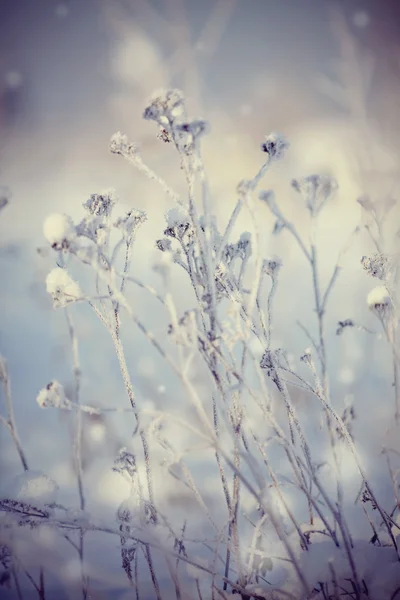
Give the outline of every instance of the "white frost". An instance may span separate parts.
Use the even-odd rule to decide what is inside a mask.
[[[59,213],[53,213],[46,218],[43,225],[43,232],[45,237],[52,247],[59,249],[63,248],[70,242],[74,240],[76,236],[76,231],[72,219],[67,215]]]
[[[371,310],[386,309],[390,309],[392,302],[388,291],[385,286],[379,286],[372,289],[369,293],[367,297],[367,304]]]
[[[46,288],[48,293],[52,296],[55,308],[65,306],[69,303],[73,302],[82,298],[83,294],[78,284],[73,280],[65,269],[58,267],[52,270],[47,276],[46,281]]]

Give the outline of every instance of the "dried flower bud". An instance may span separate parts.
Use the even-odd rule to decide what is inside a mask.
[[[276,256],[273,256],[273,257],[265,259],[263,263],[263,272],[272,277],[276,277],[277,274],[279,270],[282,266],[282,262],[280,258]]]
[[[289,147],[289,143],[282,134],[276,133],[270,133],[265,140],[261,145],[262,151],[268,153],[271,159],[280,159],[284,154]]]
[[[347,319],[343,321],[339,321],[338,324],[336,331],[336,335],[340,335],[343,333],[344,329],[350,327],[354,327],[355,325],[352,319]]]
[[[300,358],[301,361],[308,365],[310,365],[312,361],[312,355],[311,350],[312,349],[308,348],[304,351],[304,353]]]

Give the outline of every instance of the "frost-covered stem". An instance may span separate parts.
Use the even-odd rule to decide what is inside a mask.
[[[156,595],[157,599],[158,600],[162,600],[162,597],[160,587],[154,570],[154,566],[152,558],[151,550],[149,544],[144,545],[144,550],[150,573],[151,578]]]
[[[273,300],[277,287],[277,279],[276,274],[272,276],[272,284],[268,295],[267,306],[267,319],[268,317],[267,334],[266,338],[267,340],[267,348],[271,348],[272,334],[272,316]]]
[[[72,319],[68,308],[65,308],[65,315],[71,344],[74,382],[74,402],[79,408],[80,404],[80,397],[81,375],[78,341]],[[81,511],[85,509],[85,500],[83,486],[82,457],[81,454],[82,432],[82,411],[77,409],[75,420],[74,451],[74,459],[77,476],[78,489],[80,506]]]
[[[85,500],[83,484],[82,455],[82,411],[77,409],[75,420],[74,445],[73,443],[74,453],[74,460],[76,471],[80,509],[84,512],[85,506]],[[71,345],[74,381],[74,399],[75,403],[79,408],[80,402],[81,372],[79,354],[78,340],[69,310],[66,306],[65,313]],[[79,533],[79,555],[81,570],[82,589],[83,599],[87,599],[87,584],[84,566],[84,532],[82,528]]]
[[[159,184],[165,193],[175,201],[178,205],[182,205],[181,201],[178,194],[158,175],[150,168],[145,164],[140,156],[136,154],[132,156],[124,154],[124,157],[140,171],[148,177],[148,179],[152,180]]]
[[[205,245],[205,250],[206,268],[207,272],[210,296],[211,296],[210,327],[210,331],[212,339],[215,337],[216,329],[217,298],[215,280],[214,276],[215,268],[212,252],[213,248],[212,239],[210,204],[210,193],[206,175],[204,169],[204,165],[199,152],[198,157],[200,164],[199,172],[202,189],[203,206],[205,233],[204,231]]]
[[[392,532],[390,523],[387,518],[387,516],[380,506],[380,505],[370,485],[363,467],[359,458],[353,441],[348,431],[346,426],[341,418],[332,406],[326,400],[318,389],[313,392],[319,399],[326,410],[331,414],[338,424],[341,432],[348,445],[356,464],[364,484],[365,488],[374,504],[375,504],[380,515],[386,527],[400,561],[399,550],[396,541]]]
[[[222,255],[224,249],[227,244],[237,219],[242,208],[244,203],[244,198],[240,197],[237,202],[229,220],[228,224],[223,235],[216,257],[216,265],[220,262]]]
[[[242,564],[240,548],[240,543],[238,525],[239,508],[240,498],[240,479],[238,474],[240,471],[240,455],[239,451],[240,429],[240,425],[238,425],[237,429],[234,433],[235,437],[234,442],[234,459],[235,471],[233,477],[233,483],[232,502],[230,518],[230,534],[228,542],[229,544],[232,539],[235,558],[238,574],[238,580],[240,584],[244,586],[245,582],[243,576]]]
[[[217,448],[215,450],[215,455],[221,481],[226,503],[228,510],[230,516],[232,509],[232,504],[228,484],[221,460],[220,455]],[[219,431],[218,416],[216,400],[215,395],[213,395],[213,421],[216,440],[219,438]],[[230,577],[229,576],[230,562],[230,549],[229,542],[231,526],[229,522],[228,541],[226,551],[225,568],[224,573],[226,578]],[[227,588],[227,584],[225,581],[223,589],[226,590]]]
[[[253,571],[256,548],[258,541],[261,537],[261,530],[264,524],[268,517],[268,514],[264,514],[259,520],[254,530],[251,543],[247,569],[248,573],[252,573]]]
[[[203,510],[205,514],[214,528],[218,531],[218,528],[201,494],[193,478],[191,473],[186,464],[182,461],[180,465],[185,476],[189,487],[197,501],[199,505]]]
[[[236,469],[235,465],[227,454],[221,449],[221,454],[223,454],[225,460],[235,474],[236,472],[244,485],[268,515],[270,521],[287,552],[289,558],[293,565],[302,587],[305,594],[309,594],[310,590],[294,551],[291,546],[288,537],[282,529],[279,521],[275,516],[274,512],[257,492],[244,474]]]
[[[112,331],[112,337],[114,344],[125,386],[126,391],[135,416],[137,425],[139,425],[139,416],[137,411],[136,400],[133,392],[133,388],[130,377],[127,365],[123,346],[117,331]],[[147,438],[144,430],[140,430],[140,436],[143,449],[145,463],[146,475],[149,498],[153,511],[155,506],[154,502],[153,485],[151,469],[151,465],[149,448]]]
[[[313,287],[315,303],[315,308],[317,316],[318,324],[319,352],[324,393],[327,394],[327,376],[326,353],[325,345],[324,324],[324,309],[321,300],[318,272],[317,259],[317,250],[314,242],[311,246],[311,258],[310,262],[312,271]]]
[[[287,513],[289,518],[292,522],[303,544],[304,548],[307,548],[308,546],[306,539],[297,522],[295,517],[285,499],[282,493],[281,487],[273,469],[268,459],[267,455],[255,433],[251,432],[254,440],[261,455],[263,459],[264,464],[272,481],[274,487],[279,497],[279,498]]]
[[[120,288],[120,292],[123,293],[125,286],[127,274],[129,270],[130,263],[133,243],[132,239],[126,240],[125,257],[124,266],[121,281]],[[119,311],[120,305],[116,301],[114,309],[115,321],[115,325],[116,335],[119,336],[120,322]]]
[[[6,361],[4,357],[0,354],[0,380],[2,381],[4,393],[7,418],[7,420],[2,417],[0,419],[8,429],[10,433],[23,467],[26,472],[28,469],[28,462],[18,435],[14,414],[12,399],[10,378]]]
[[[317,250],[315,242],[315,229],[312,233],[313,240],[311,246],[311,254],[310,263],[312,271],[313,287],[314,291],[315,307],[318,323],[318,356],[320,360],[323,391],[326,398],[329,399],[329,388],[327,372],[326,350],[324,326],[324,321],[325,309],[329,294],[334,284],[338,271],[335,269],[332,276],[322,301],[321,296],[318,272],[317,255]],[[343,493],[341,481],[339,460],[336,449],[335,433],[332,426],[330,414],[326,412],[326,420],[333,456],[336,474],[336,481],[338,501],[341,507],[343,500]],[[314,218],[313,227],[317,226]]]
[[[309,446],[307,442],[291,400],[287,387],[285,383],[276,371],[275,382],[281,395],[283,399],[288,413],[289,421],[293,423],[299,437],[301,446],[311,473],[314,473],[314,467],[312,463],[311,452]]]
[[[246,201],[247,207],[250,213],[255,233],[255,253],[256,257],[255,264],[255,280],[251,290],[246,310],[250,317],[253,313],[260,287],[263,274],[263,261],[261,253],[260,234],[258,224],[251,201],[250,197],[246,197]]]

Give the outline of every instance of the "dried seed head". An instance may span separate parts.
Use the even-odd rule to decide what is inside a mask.
[[[273,256],[273,257],[265,259],[263,262],[263,269],[264,273],[265,273],[273,278],[276,277],[277,274],[282,266],[282,260],[277,256]]]
[[[337,190],[338,186],[336,180],[332,177],[324,175],[311,175],[306,177],[292,180],[292,186],[303,198],[309,211],[314,215],[318,213],[327,201],[333,194]]]
[[[58,267],[52,270],[47,276],[46,281],[46,286],[47,292],[53,297],[53,304],[55,308],[61,307],[65,307],[66,305],[76,301],[82,299],[83,295],[79,286],[69,275],[65,269]]]
[[[83,206],[91,215],[99,217],[106,217],[110,216],[113,207],[117,201],[117,197],[114,190],[108,190],[100,194],[92,194],[88,200],[83,203]]]
[[[127,136],[120,132],[116,132],[118,133],[113,134],[110,140],[109,147],[110,152],[115,154],[119,154],[125,156],[132,156],[138,153],[138,149],[136,145],[129,142]]]
[[[118,229],[122,232],[123,237],[128,241],[134,235],[138,227],[142,224],[147,221],[147,216],[146,212],[136,209],[132,209],[127,212],[125,216],[118,218],[114,225]]]
[[[269,134],[261,145],[262,151],[268,153],[271,159],[277,159],[281,158],[289,147],[289,143],[283,135],[275,132]]]
[[[361,262],[362,266],[368,274],[381,280],[386,280],[389,274],[389,270],[390,266],[388,257],[386,255],[377,253],[369,257],[365,256],[362,257]]]
[[[385,286],[380,286],[373,288],[369,293],[367,297],[367,303],[371,311],[375,312],[380,318],[388,317],[392,310],[392,301],[389,292]]]
[[[67,409],[70,407],[69,402],[65,396],[65,392],[63,387],[57,380],[53,380],[44,388],[40,391],[36,399],[38,405],[42,408],[56,408]]]
[[[77,234],[76,229],[71,218],[67,215],[59,213],[53,213],[46,218],[43,225],[43,232],[45,237],[53,249],[57,250],[68,249],[73,241],[75,240]]]

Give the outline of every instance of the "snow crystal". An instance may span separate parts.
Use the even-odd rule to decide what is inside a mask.
[[[67,215],[59,213],[53,213],[46,218],[43,225],[43,232],[45,237],[52,247],[56,249],[60,249],[68,247],[69,243],[75,239],[76,235],[76,231],[71,218]]]
[[[73,302],[82,298],[82,292],[78,284],[71,278],[66,270],[57,266],[47,275],[46,282],[46,288],[48,293],[52,296],[55,308],[65,306],[69,303]]]

